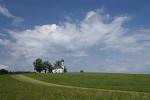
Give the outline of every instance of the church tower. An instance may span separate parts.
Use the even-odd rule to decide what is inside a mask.
[[[61,60],[61,66],[64,70],[64,60]]]

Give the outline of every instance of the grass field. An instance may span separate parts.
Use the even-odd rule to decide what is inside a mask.
[[[131,74],[120,74],[96,73],[67,73],[63,74],[30,74],[26,74],[27,76],[40,80],[52,83],[67,85],[83,87],[94,88],[106,89],[119,90],[133,91],[146,92],[150,92],[150,75]]]
[[[77,89],[51,86],[45,86],[43,85],[25,82],[20,81],[13,78],[9,75],[0,75],[0,100],[150,100],[150,94],[148,93],[139,93],[135,92],[131,93],[125,92],[119,92],[105,91],[91,90]],[[83,73],[85,74],[54,74],[56,75],[48,74],[26,74],[24,75],[29,76],[37,79],[55,83],[70,85],[79,86],[89,87],[93,86],[89,84],[93,84],[94,86],[96,83],[96,81],[95,84],[91,83],[93,82],[83,83],[86,82],[93,79],[93,81],[97,79],[102,79],[102,76],[107,76],[106,78],[104,77],[103,80],[107,80],[109,81],[111,80],[107,77],[111,74],[106,75],[108,74],[89,74]],[[149,83],[144,83],[149,81],[149,76],[145,75],[143,77],[143,75],[138,78],[139,77],[135,75],[134,77],[137,77],[140,81],[140,78],[144,80],[145,78],[145,80],[143,83],[143,85]],[[118,78],[122,79],[122,75],[119,75]],[[129,74],[129,77],[134,79],[132,75],[130,76]],[[100,88],[98,85],[96,86],[93,87],[95,88],[97,87]],[[117,78],[117,74],[113,76],[112,77],[112,78],[116,76]],[[108,83],[104,85],[111,85],[109,84]],[[90,80],[84,80],[88,78]],[[73,80],[77,82],[74,83]],[[112,79],[113,80],[115,80],[111,82],[113,82],[116,80]],[[62,81],[63,81],[63,83],[59,82]],[[127,75],[123,75],[124,77]],[[148,91],[147,89],[144,90]],[[98,83],[100,82],[98,81],[97,81]],[[79,80],[74,80],[77,79]],[[81,81],[81,86],[80,84]]]

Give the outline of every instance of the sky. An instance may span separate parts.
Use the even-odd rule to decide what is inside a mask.
[[[53,63],[57,60],[64,59],[66,68],[70,71],[78,71],[83,70],[87,72],[100,72],[123,73],[140,73],[144,74],[146,73],[150,74],[150,15],[149,11],[150,7],[150,0],[83,0],[0,0],[0,68],[5,68],[12,71],[33,71],[33,61],[38,58],[42,58],[43,60],[47,60]]]

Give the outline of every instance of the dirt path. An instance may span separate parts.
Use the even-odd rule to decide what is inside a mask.
[[[17,74],[19,75],[11,75],[11,77],[15,79],[20,81],[29,83],[42,85],[47,86],[61,87],[66,88],[80,89],[85,90],[89,90],[100,91],[111,92],[115,92],[130,93],[137,93],[150,94],[150,93],[144,92],[129,91],[117,90],[113,90],[103,89],[89,88],[80,87],[72,86],[62,85],[50,83],[38,80],[31,78],[23,75]]]

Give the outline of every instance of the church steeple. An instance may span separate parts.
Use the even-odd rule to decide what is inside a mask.
[[[64,70],[64,60],[62,58],[61,62],[61,66]]]

